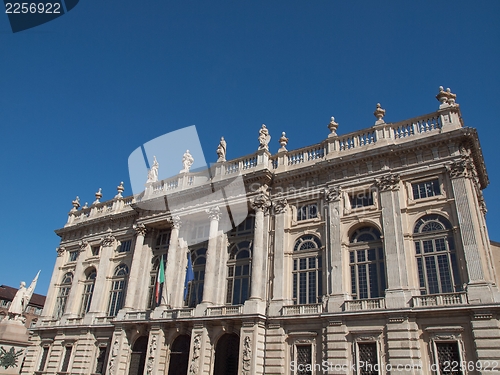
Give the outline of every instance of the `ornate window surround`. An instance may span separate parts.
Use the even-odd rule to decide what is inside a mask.
[[[406,189],[407,200],[407,204],[410,206],[422,203],[441,201],[447,199],[447,191],[442,174],[435,174],[431,175],[428,175],[424,177],[417,178],[403,181]],[[417,199],[413,199],[413,189],[412,185],[429,181],[436,180],[437,178],[440,190],[440,194],[429,197]]]
[[[356,364],[356,370],[355,375],[361,374],[359,363],[359,343],[376,344],[377,360],[377,364],[379,365],[379,369],[378,373],[382,375],[383,371],[379,371],[384,368],[382,361],[382,350],[383,346],[382,337],[383,330],[382,330],[350,331],[350,335],[352,335],[352,357]]]
[[[379,204],[379,192],[377,188],[373,185],[364,185],[355,187],[343,189],[341,193],[343,198],[344,215],[348,215],[352,213],[357,213],[369,211],[376,211],[380,209]],[[351,207],[351,197],[357,195],[366,193],[371,193],[373,202],[373,204],[359,207]]]
[[[462,334],[465,329],[461,326],[443,326],[439,327],[428,327],[424,329],[429,335],[429,346],[430,358],[434,367],[436,368],[435,375],[442,375],[439,367],[439,362],[437,346],[438,343],[457,343],[459,352],[460,361],[464,361],[466,357],[465,349]]]
[[[311,345],[311,374],[317,374],[317,371],[315,371],[315,367],[322,364],[316,362],[317,350],[316,351],[317,342],[317,332],[289,332],[287,340],[289,344],[289,350],[290,360],[286,362],[289,364],[294,363],[296,368],[298,364],[297,361],[297,346],[306,345]],[[296,371],[291,372],[292,375],[298,374],[297,368]]]

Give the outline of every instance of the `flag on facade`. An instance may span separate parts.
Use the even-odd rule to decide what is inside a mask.
[[[164,261],[163,255],[162,254],[160,261],[160,262],[155,288],[155,298],[156,304],[157,306],[161,304],[163,291],[164,289],[165,278]]]
[[[186,300],[189,288],[189,286],[190,282],[194,280],[194,273],[190,254],[188,251],[187,258],[188,258],[186,274],[185,280],[184,291],[184,300]]]

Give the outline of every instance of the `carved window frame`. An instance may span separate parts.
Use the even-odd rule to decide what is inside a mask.
[[[378,368],[378,374],[380,375],[384,373],[384,366],[382,362],[382,350],[383,346],[382,339],[382,331],[374,331],[372,332],[353,332],[352,356],[355,363],[355,370],[354,375],[362,375],[361,369],[359,365],[360,356],[359,351],[359,344],[375,344],[376,348],[376,352]]]
[[[116,251],[115,249],[117,255],[124,255],[124,256],[128,255],[132,253],[134,248],[134,242],[133,238],[125,238],[119,240],[119,244],[116,248]],[[123,246],[124,250],[121,250]]]
[[[342,191],[343,201],[344,215],[348,215],[352,213],[357,213],[369,211],[374,211],[379,210],[379,191],[373,186],[363,186],[359,187],[346,189]],[[357,207],[352,208],[351,198],[357,195],[367,193],[371,193],[372,200],[373,204]]]
[[[415,205],[419,203],[426,203],[431,201],[442,200],[447,198],[447,193],[444,182],[443,175],[439,174],[429,175],[424,177],[407,180],[404,182],[406,189],[407,201],[409,206]],[[422,198],[414,199],[413,194],[413,185],[432,181],[434,180],[438,180],[440,194],[428,197]]]
[[[94,367],[94,373],[97,374],[104,374],[106,373],[108,358],[109,360],[110,347],[110,343],[108,338],[98,338],[96,342],[96,347],[94,364],[93,369]],[[103,364],[102,372],[97,372],[98,361],[100,353],[102,348],[105,348],[105,352]]]
[[[297,364],[297,355],[298,351],[297,346],[311,346],[311,374],[313,375],[320,374],[316,370],[317,365],[321,366],[321,363],[317,363],[316,359],[317,353],[316,347],[317,347],[317,332],[295,332],[289,333],[290,357],[290,361],[288,361],[290,364],[295,363],[295,372],[290,365],[290,374],[294,375],[298,374]]]
[[[41,346],[40,346],[42,350],[39,352],[40,354],[36,363],[37,363],[37,366],[38,370],[34,372],[36,373],[44,373],[46,368],[47,368],[48,363],[51,356],[52,346],[53,340],[43,340]],[[47,354],[44,359],[44,354],[45,350],[47,350]]]
[[[458,347],[459,362],[465,361],[466,355],[464,343],[462,335],[463,327],[459,326],[455,327],[430,327],[425,330],[430,333],[429,345],[430,359],[435,370],[434,375],[443,375],[439,366],[439,361],[437,345],[439,343],[456,343]],[[467,368],[465,371],[461,371],[463,375],[467,375]],[[460,363],[458,368],[460,371]]]
[[[298,202],[294,205],[290,205],[292,214],[291,217],[292,224],[293,226],[305,224],[310,223],[314,223],[323,221],[323,217],[321,211],[321,205],[319,200],[307,200],[309,201]],[[304,219],[299,219],[299,212],[306,207],[308,217]],[[309,217],[309,211],[311,206],[316,206],[316,217]]]
[[[291,295],[294,305],[299,305],[316,304],[321,302],[323,297],[326,293],[326,283],[324,271],[326,269],[325,258],[325,247],[317,234],[313,233],[304,233],[295,239],[293,249],[291,262]],[[306,275],[306,303],[300,303],[300,285],[301,275]],[[310,285],[311,280],[309,276],[311,272],[315,273],[315,285],[314,290],[316,301],[310,302],[311,295],[310,292],[312,291]],[[302,243],[312,243],[316,247],[301,249]],[[310,265],[314,258],[314,268]],[[302,264],[307,268],[301,268]]]
[[[71,372],[70,370],[72,367],[76,352],[75,351],[75,340],[71,339],[70,340],[66,340],[61,343],[62,345],[63,350],[62,350],[60,359],[59,368],[60,369],[58,373],[65,374],[70,374]],[[63,369],[67,354],[69,356],[67,364],[67,365],[66,369]],[[68,348],[70,349],[69,351],[69,355],[68,354]]]

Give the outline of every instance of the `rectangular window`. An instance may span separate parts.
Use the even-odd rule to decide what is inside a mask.
[[[100,247],[101,246],[92,246],[91,248],[92,256],[97,256],[99,255]]]
[[[72,351],[72,346],[66,346],[65,348],[65,352],[63,361],[62,363],[61,372],[67,372],[69,365],[70,360]]]
[[[458,342],[436,342],[436,347],[439,365],[439,371],[440,375],[461,375],[464,373],[460,369],[461,362],[459,349]],[[453,366],[456,362],[459,366]]]
[[[316,203],[312,204],[308,204],[298,208],[297,213],[297,219],[298,221],[311,219],[316,218],[317,218],[318,214],[318,210],[317,205]]]
[[[38,371],[44,371],[45,369],[46,362],[48,357],[49,347],[43,347],[43,351],[39,367]]]
[[[358,375],[378,375],[379,373],[377,345],[376,342],[358,342],[357,345],[358,358],[357,359],[358,371]]]
[[[372,191],[363,191],[351,195],[349,196],[351,207],[352,209],[363,207],[370,206],[374,204],[373,196]]]
[[[120,246],[118,250],[119,253],[129,252],[131,248],[131,245],[132,241],[130,240],[125,241],[121,242]]]
[[[76,261],[78,257],[78,253],[80,252],[77,251],[73,251],[69,252],[69,260],[70,262],[74,262]]]
[[[428,181],[420,182],[412,184],[413,198],[414,200],[431,197],[436,196],[441,194],[440,187],[438,179]]]

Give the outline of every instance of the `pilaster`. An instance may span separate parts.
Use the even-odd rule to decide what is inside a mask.
[[[285,342],[286,337],[284,329],[280,323],[276,322],[277,323],[269,323],[267,327],[265,339],[266,340],[265,363],[265,370],[267,374],[272,374],[281,375],[288,374],[286,360],[286,355],[287,345]]]
[[[61,268],[64,263],[64,259],[66,255],[66,249],[64,246],[60,246],[56,248],[57,256],[51,278],[46,299],[42,314],[42,317],[49,318],[53,316],[58,289],[56,286],[61,280]]]
[[[500,346],[500,327],[498,315],[490,312],[483,311],[473,313],[471,319],[471,324],[477,361],[484,364],[487,362],[491,363],[495,362],[500,364],[500,352],[498,349]],[[478,371],[477,374],[481,375],[490,374],[492,372],[486,371]]]
[[[386,334],[387,356],[385,362],[391,364],[393,368],[399,366],[405,369],[405,373],[412,375],[420,375],[422,363],[420,341],[420,335],[417,324],[414,319],[402,316],[400,317],[390,317],[387,322],[386,329]]]
[[[240,332],[240,352],[239,357],[240,361],[239,366],[239,374],[246,375],[259,375],[264,374],[265,341],[265,329],[264,325],[257,322],[243,322]]]
[[[387,288],[385,298],[387,308],[399,308],[406,307],[410,299],[412,294],[409,288],[406,253],[405,252],[401,210],[399,198],[400,179],[399,175],[394,174],[390,174],[376,180],[376,184],[379,190],[380,200],[382,211],[384,254],[387,276]]]
[[[344,369],[346,368],[346,364],[350,364],[349,357],[349,343],[347,339],[348,333],[349,333],[346,325],[339,319],[329,320],[323,331],[323,339],[324,345],[323,360],[327,362],[329,367]]]
[[[79,245],[78,254],[76,266],[74,271],[73,280],[68,299],[66,307],[66,310],[64,314],[65,318],[76,317],[78,316],[80,305],[80,300],[82,293],[82,284],[81,279],[85,279],[84,271],[84,267],[83,262],[88,254],[90,247],[87,241],[80,241]]]
[[[203,298],[202,303],[207,304],[214,304],[214,293],[217,264],[217,247],[218,227],[221,216],[220,208],[216,206],[206,210],[210,219],[209,238],[207,250],[205,270],[205,274],[203,294]]]
[[[116,248],[116,238],[109,232],[108,235],[101,239],[101,247],[99,263],[95,283],[96,287],[94,290],[89,313],[106,313],[106,308],[105,304],[107,295],[109,291],[107,278],[110,272],[112,272],[111,267],[111,259]]]
[[[180,280],[181,271],[178,266],[181,255],[178,248],[179,240],[179,233],[181,225],[182,224],[179,216],[173,216],[168,220],[171,224],[170,243],[169,242],[168,253],[166,262],[165,277],[165,281],[167,292],[166,300],[168,304],[174,307],[179,307],[178,303],[177,292]]]
[[[146,234],[147,230],[144,224],[140,223],[133,226],[136,233],[136,238],[133,255],[129,278],[128,280],[127,293],[124,307],[127,309],[138,309],[138,295],[140,291],[138,289],[138,285],[140,274],[142,269],[141,264],[145,254],[143,250],[144,238]]]

